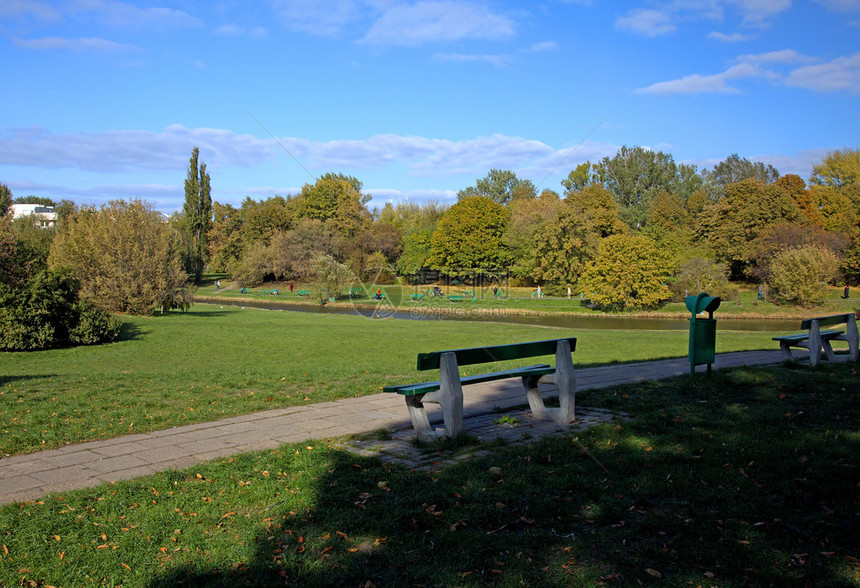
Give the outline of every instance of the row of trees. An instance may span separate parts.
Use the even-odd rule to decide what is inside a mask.
[[[855,284],[860,278],[860,150],[842,149],[829,154],[814,168],[808,183],[796,175],[781,176],[776,168],[733,155],[707,171],[674,162],[671,155],[638,147],[622,147],[614,156],[578,165],[561,183],[561,191],[537,188],[511,171],[495,169],[460,192],[455,205],[400,203],[371,211],[360,180],[343,174],[325,174],[293,196],[244,201],[239,207],[211,201],[210,176],[195,147],[187,171],[184,208],[167,221],[148,204],[139,200],[112,202],[99,208],[37,200],[57,207],[59,218],[56,230],[39,230],[23,221],[12,222],[4,215],[0,229],[0,268],[6,290],[31,282],[41,271],[66,272],[81,299],[101,310],[124,313],[147,313],[190,305],[192,287],[206,268],[226,273],[244,286],[275,280],[313,281],[334,296],[355,278],[386,284],[398,274],[412,279],[429,267],[451,277],[507,276],[524,285],[540,285],[549,293],[584,292],[599,308],[648,308],[688,290],[731,296],[733,284],[741,280],[767,284],[779,301],[811,305],[822,296],[823,284],[839,279]],[[4,208],[13,201],[10,190],[0,184],[0,204]],[[24,296],[7,295],[5,305]]]

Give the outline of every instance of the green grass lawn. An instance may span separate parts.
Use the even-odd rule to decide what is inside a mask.
[[[609,330],[561,329],[485,322],[447,321],[372,320],[358,316],[269,311],[196,304],[190,311],[152,318],[126,317],[121,339],[108,345],[23,353],[0,353],[0,454],[24,453],[73,443],[206,421],[268,409],[378,393],[384,385],[424,381],[434,376],[414,370],[417,352],[575,336],[579,338],[573,362],[580,366],[660,358],[686,356],[688,334],[684,331]],[[718,331],[717,352],[776,348],[769,333]],[[474,374],[493,367],[476,366]]]
[[[577,404],[623,410],[634,418],[517,447],[494,446],[488,453],[425,473],[344,452],[322,440],[224,459],[190,468],[0,508],[0,586],[116,586],[428,586],[852,586],[860,586],[860,511],[857,504],[860,479],[860,378],[854,365],[840,364],[818,368],[750,368],[721,371],[691,383],[689,378],[580,392]],[[272,321],[279,329],[302,324],[263,313],[231,323],[232,314],[205,313],[202,317],[176,316],[157,323],[141,322],[138,338],[115,345],[119,349],[153,338],[163,345],[198,321],[236,325]],[[535,331],[479,326],[483,333],[449,325],[431,325],[418,332],[444,342],[533,335]],[[194,356],[177,343],[164,350],[165,373],[172,374]],[[374,337],[358,333],[371,327],[331,321],[325,325],[359,344]],[[62,361],[50,377],[74,382],[70,362]],[[212,325],[198,328],[217,351],[222,345]],[[268,369],[262,353],[255,367],[265,389]],[[119,350],[99,371],[119,369]],[[224,357],[223,373],[244,371]],[[291,346],[301,348],[301,335],[291,332]],[[393,341],[405,339],[394,325]],[[108,376],[95,375],[101,387]],[[9,383],[24,388],[23,378]]]

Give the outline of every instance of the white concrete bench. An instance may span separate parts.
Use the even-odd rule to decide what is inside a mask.
[[[822,349],[826,358],[831,361],[835,359],[835,353],[832,348],[831,341],[844,341],[848,343],[849,358],[853,361],[858,361],[858,341],[859,339],[856,318],[853,313],[836,315],[806,319],[802,322],[801,327],[806,333],[776,337],[772,340],[778,341],[786,361],[794,361],[791,351],[791,347],[806,348],[810,353],[810,364],[814,366],[820,361]],[[821,327],[833,326],[845,324],[845,330],[821,330]]]

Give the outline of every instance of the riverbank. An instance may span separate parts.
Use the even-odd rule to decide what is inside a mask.
[[[203,287],[193,296],[196,302],[215,304],[220,303],[232,304],[241,303],[272,308],[289,307],[317,308],[323,306],[339,309],[354,309],[367,313],[392,311],[411,314],[417,317],[426,314],[482,319],[492,318],[493,313],[524,317],[586,317],[590,319],[636,319],[687,320],[691,315],[682,302],[667,302],[659,309],[622,312],[607,312],[587,308],[582,299],[515,297],[500,298],[486,297],[465,298],[461,301],[452,302],[446,297],[426,297],[420,300],[412,300],[410,291],[398,286],[381,287],[387,296],[382,301],[369,298],[344,298],[322,302],[309,296],[299,296],[285,291],[276,295],[265,293],[267,289],[251,289],[247,294],[231,288],[218,289]],[[809,308],[776,305],[765,301],[742,299],[738,301],[723,301],[717,312],[717,318],[725,320],[775,321],[802,320],[811,316],[822,316],[852,312],[860,316],[860,298],[829,298],[820,306]]]

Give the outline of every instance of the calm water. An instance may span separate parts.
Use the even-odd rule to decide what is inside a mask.
[[[383,305],[376,310],[345,307],[323,307],[319,305],[278,305],[248,302],[219,302],[214,304],[296,312],[338,314],[359,315],[374,319],[390,318],[404,320],[468,320],[585,329],[603,329],[624,330],[633,329],[656,330],[689,330],[689,323],[688,319],[661,319],[570,315],[566,316],[524,316],[506,312],[504,307],[488,309],[468,308],[454,308],[455,313],[446,315],[434,311],[431,306],[417,307],[410,312],[394,311]],[[718,329],[724,330],[779,332],[796,331],[800,325],[798,320],[744,320],[720,319],[718,310],[714,315],[718,322]]]

